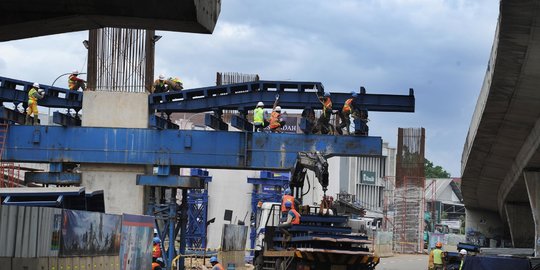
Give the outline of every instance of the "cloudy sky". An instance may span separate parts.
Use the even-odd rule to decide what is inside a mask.
[[[494,0],[372,0],[296,1],[276,0],[270,1],[224,0],[216,28],[212,35],[159,32],[163,37],[156,45],[156,73],[181,77],[186,88],[215,85],[215,72],[239,72],[260,75],[263,80],[301,80],[322,82],[327,90],[334,92],[350,92],[364,85],[369,93],[406,95],[410,87],[415,89],[416,113],[370,113],[370,136],[380,136],[392,146],[396,147],[398,127],[426,127],[426,157],[437,165],[441,165],[454,176],[461,176],[460,165],[464,141],[485,73],[497,22],[499,3]],[[0,75],[49,85],[61,74],[75,69],[86,70],[86,51],[80,42],[88,37],[87,31],[0,43]],[[67,86],[63,79],[57,86]]]

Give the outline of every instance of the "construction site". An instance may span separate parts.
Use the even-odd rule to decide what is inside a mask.
[[[165,1],[175,13],[146,14],[144,10],[155,10],[158,3],[134,1],[132,10],[121,9],[119,1],[86,3],[79,0],[73,7],[60,0],[54,0],[56,5],[40,6],[39,16],[31,1],[22,1],[16,11],[0,21],[0,40],[7,43],[15,40],[86,30],[87,38],[82,42],[87,53],[85,68],[61,75],[50,84],[23,77],[0,77],[0,234],[0,270],[169,269],[332,269],[355,270],[398,269],[383,263],[388,258],[413,258],[420,261],[409,269],[427,268],[433,266],[433,252],[443,245],[445,269],[518,269],[535,269],[536,241],[531,241],[539,227],[527,226],[525,236],[511,226],[517,217],[508,218],[508,226],[490,224],[501,217],[491,213],[487,214],[471,196],[471,168],[482,158],[465,156],[476,151],[474,142],[467,141],[462,162],[463,177],[426,177],[426,129],[421,127],[399,127],[395,129],[396,139],[380,137],[378,130],[370,130],[368,114],[400,114],[406,117],[416,112],[415,89],[402,85],[399,94],[381,93],[359,85],[357,89],[331,90],[318,81],[266,79],[264,75],[215,70],[215,84],[193,88],[179,80],[156,72],[156,44],[162,37],[158,30],[198,34],[213,34],[224,2],[217,0]],[[524,9],[501,0],[501,15]],[[481,122],[482,115],[475,112],[471,127]],[[499,36],[497,32],[492,57],[496,57]],[[531,206],[535,210],[535,196],[529,187]],[[498,31],[504,31],[503,21],[499,19]],[[492,236],[494,226],[502,232]],[[483,88],[489,87],[491,80],[485,80]],[[485,77],[495,76],[490,68]]]

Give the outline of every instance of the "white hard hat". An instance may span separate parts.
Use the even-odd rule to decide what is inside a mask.
[[[464,249],[462,249],[458,252],[463,255],[467,255],[467,251]]]
[[[41,86],[37,83],[33,83],[33,87],[39,88]]]
[[[158,80],[164,80],[165,78],[166,77],[162,74],[160,74],[158,78],[160,79]]]
[[[281,107],[280,106],[276,106],[275,109],[275,111],[281,111]]]
[[[158,231],[155,227],[154,230],[154,234],[158,234]]]
[[[78,75],[79,73],[79,71],[77,70],[73,70],[72,74]]]
[[[262,102],[258,102],[257,105],[257,107],[264,107],[264,103]]]

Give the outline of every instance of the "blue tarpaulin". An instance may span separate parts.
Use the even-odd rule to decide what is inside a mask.
[[[467,256],[463,266],[463,270],[530,270],[529,261],[525,258],[505,257],[491,256]]]

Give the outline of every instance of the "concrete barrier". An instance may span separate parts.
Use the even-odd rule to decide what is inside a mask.
[[[378,231],[374,233],[374,252],[376,256],[383,257],[390,257],[394,255],[393,252],[393,232],[388,232]]]

